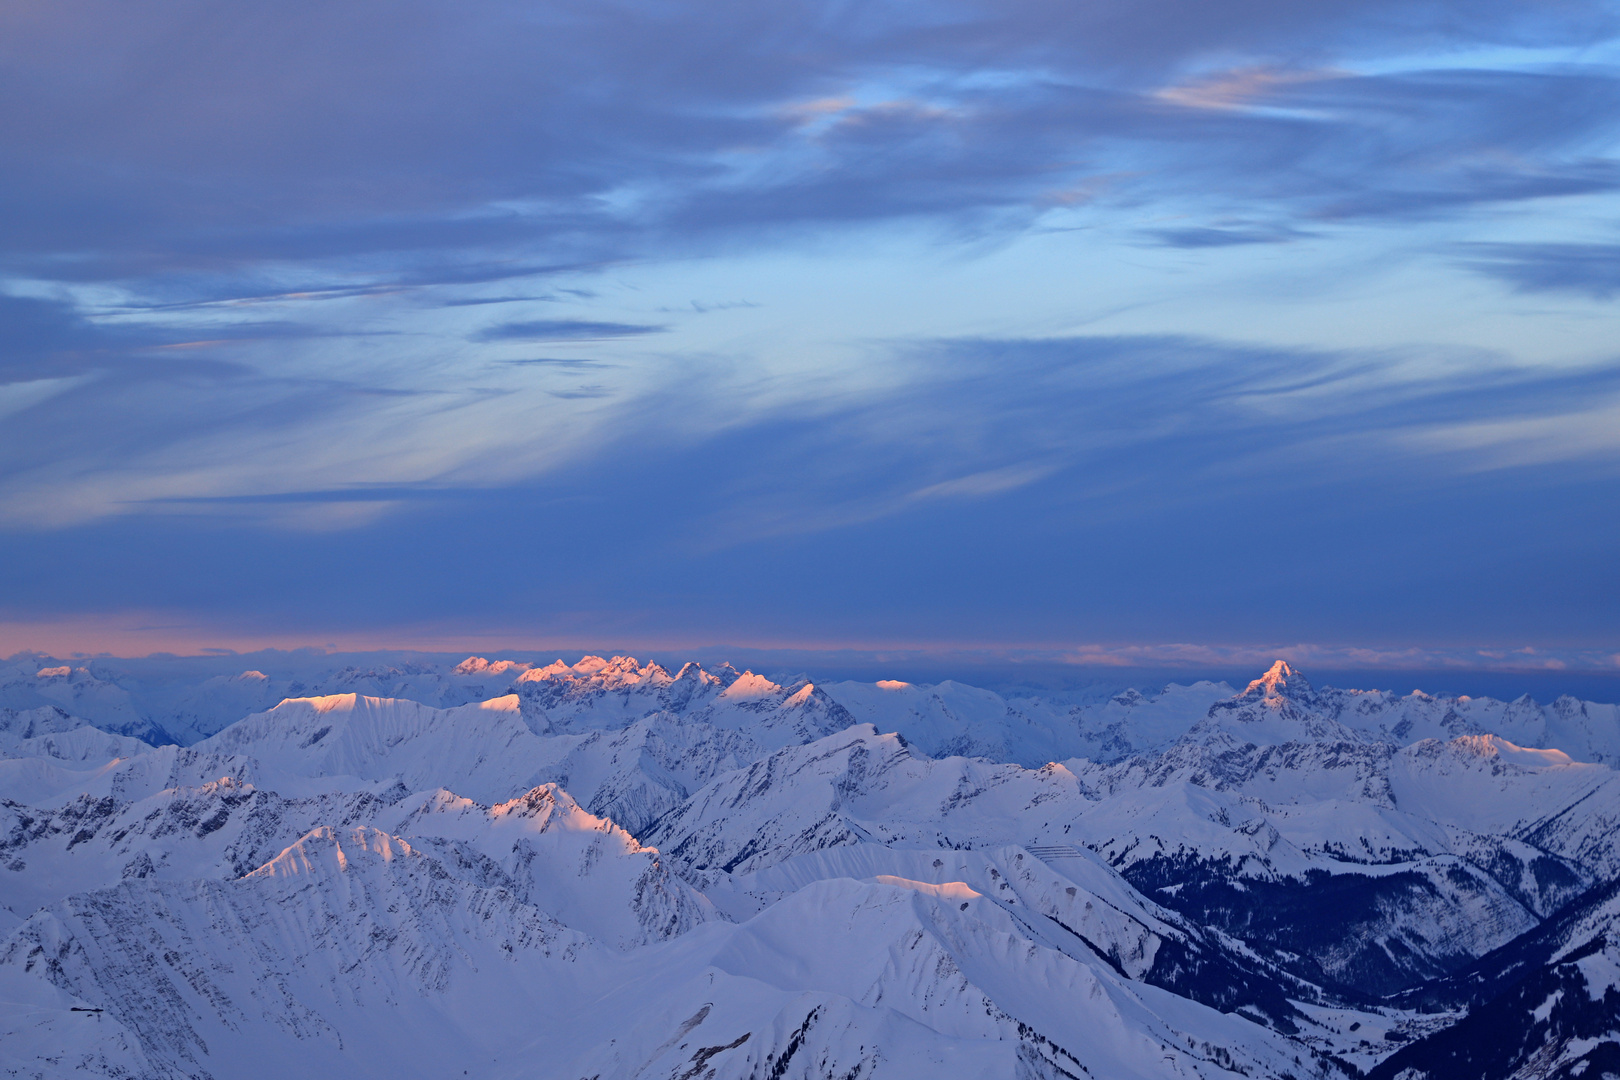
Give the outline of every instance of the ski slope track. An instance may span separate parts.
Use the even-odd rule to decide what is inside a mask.
[[[866,1080],[870,1078],[1198,1078],[1419,1080],[1620,1076],[1620,721],[1614,706],[1561,697],[1550,705],[1317,687],[1281,660],[1242,690],[1209,682],[1090,696],[1003,696],[957,683],[812,683],[690,663],[674,671],[626,657],[324,668],[316,654],[287,669],[144,681],[101,661],[14,660],[0,675],[0,1076],[36,1078],[474,1077],[483,1080]]]

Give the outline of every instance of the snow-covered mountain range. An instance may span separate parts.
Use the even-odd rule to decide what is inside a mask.
[[[1282,661],[1242,690],[1209,682],[1094,700],[1002,695],[957,684],[777,682],[726,666],[668,669],[622,657],[545,665],[471,658],[457,664],[333,672],[307,682],[253,671],[153,689],[54,661],[0,676],[0,1076],[636,1078],[1005,1077],[1594,1077],[1620,1070],[1620,719],[1614,706],[1561,698],[1552,704],[1316,688]]]

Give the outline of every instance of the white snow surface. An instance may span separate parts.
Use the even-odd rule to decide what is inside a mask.
[[[146,751],[151,746],[137,738],[104,731],[54,705],[25,710],[0,708],[0,758],[18,759],[45,758],[68,763],[90,763],[99,765],[113,758],[127,757]]]
[[[123,687],[89,667],[31,662],[0,677],[0,1076],[155,1077],[809,1078],[814,1077],[1329,1077],[1322,1050],[1377,1056],[1348,1025],[1393,1031],[1418,1019],[1340,1001],[1335,980],[1430,977],[1534,930],[1579,892],[1620,877],[1620,729],[1613,707],[1562,698],[1550,705],[1323,690],[1280,662],[1241,692],[1210,682],[1088,703],[1001,695],[960,685],[777,683],[756,673],[590,657],[547,665],[471,657],[450,669],[343,669],[306,688],[335,692],[275,696],[290,680],[252,669],[179,688]],[[1207,924],[1188,890],[1284,898],[1329,880],[1374,898],[1353,936],[1299,956],[1260,928]],[[1615,986],[1612,948],[1578,958],[1590,987]],[[150,746],[150,728],[190,744]],[[1368,976],[1369,954],[1399,961]]]

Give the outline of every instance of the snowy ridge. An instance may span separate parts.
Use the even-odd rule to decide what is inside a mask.
[[[112,758],[127,757],[146,751],[150,745],[135,737],[103,731],[55,706],[43,706],[29,710],[0,708],[0,758],[49,758],[70,763],[92,763],[98,765]]]
[[[135,668],[108,660],[76,662],[20,657],[0,665],[0,706],[22,711],[52,705],[113,734],[131,735],[153,744],[175,741],[188,746],[251,714],[268,710],[284,699],[350,694],[415,701],[436,708],[451,708],[518,692],[538,726],[554,722],[558,731],[620,728],[660,710],[680,715],[703,708],[742,675],[725,663],[708,670],[689,663],[675,673],[625,657],[586,657],[575,663],[467,657],[458,663],[427,658],[346,664],[318,653],[258,660],[265,669],[230,669],[226,658]],[[981,756],[1031,766],[1077,756],[1108,763],[1166,748],[1206,716],[1211,706],[1234,695],[1225,683],[1172,684],[1150,694],[1129,688],[1105,700],[1064,694],[1007,696],[949,681],[930,686],[887,680],[876,683],[837,682],[813,687],[809,695],[826,718],[812,723],[825,735],[860,720],[903,735],[932,756]],[[1546,705],[1526,697],[1510,702],[1464,696],[1309,688],[1291,669],[1294,701],[1373,740],[1400,746],[1425,738],[1448,739],[1467,734],[1496,734],[1525,747],[1558,747],[1577,761],[1620,762],[1620,716],[1616,706],[1563,696]],[[800,681],[769,692],[780,700],[802,690]]]
[[[764,753],[762,745],[743,732],[657,711],[622,728],[546,736],[532,731],[516,694],[442,711],[413,702],[351,695],[286,700],[275,708],[250,717],[193,747],[194,753],[250,757],[265,782],[302,789],[315,779],[348,782],[396,780],[410,790],[444,787],[487,803],[504,801],[543,783],[558,782],[587,806],[639,830],[717,774],[746,765]]]
[[[256,765],[251,758],[169,745],[95,764],[88,762],[67,762],[47,757],[0,759],[0,799],[7,799],[40,807],[53,808],[83,797],[135,800],[176,786],[195,786],[225,777],[252,782]]]
[[[559,975],[588,940],[503,892],[457,880],[405,842],[367,827],[342,832],[322,826],[238,881],[131,881],[107,890],[77,894],[31,917],[0,950],[8,988],[22,984],[41,1000],[53,991],[106,1013],[135,1034],[155,1076],[248,1075],[273,1059],[290,1074],[329,1074],[338,1069],[376,1077],[450,1066],[484,1050],[482,1036],[522,1027],[523,1015],[556,1010],[564,979],[546,983],[527,978],[518,957],[532,956]],[[477,1009],[447,1009],[457,991],[474,992]],[[389,1016],[381,1031],[372,1017]]]
[[[873,683],[839,682],[826,687],[828,693],[858,719],[885,731],[898,732],[931,756],[973,756],[1033,766],[1074,756],[1112,762],[1169,746],[1207,713],[1210,706],[1233,693],[1225,683],[1199,682],[1190,686],[1170,685],[1154,696],[1131,689],[1102,702],[1071,703],[1060,698],[1034,697],[1006,698],[993,692],[949,681],[927,687],[892,680]]]
[[[686,721],[744,733],[770,750],[841,731],[853,723],[853,717],[821,688],[807,682],[784,687],[764,677],[723,665],[712,672],[690,662],[673,675],[655,662],[640,666],[633,657],[604,658],[589,656],[572,666],[559,661],[546,667],[526,670],[513,683],[525,716],[538,733],[558,734],[599,729],[620,729],[655,713],[675,713]]]
[[[1612,1075],[1620,1065],[1620,882],[1612,882],[1593,891],[1540,929],[1485,957],[1456,976],[1413,993],[1430,1007],[1450,1007],[1465,1013],[1462,1020],[1402,1049],[1371,1072],[1375,1080],[1427,1080],[1456,1075],[1579,1077]]]
[[[533,777],[554,760],[559,744],[537,739],[519,717],[517,698],[509,696],[449,709],[437,709],[410,701],[348,694],[286,700],[267,712],[254,715],[195,745],[195,751],[252,757],[269,785],[307,778],[399,779],[411,791],[438,786],[451,777],[457,790],[484,801],[499,801],[533,786]]]
[[[1358,739],[1401,747],[1426,739],[1446,741],[1469,735],[1495,735],[1520,747],[1554,748],[1576,762],[1620,762],[1620,707],[1580,701],[1564,695],[1545,707],[1526,697],[1506,703],[1487,698],[1433,696],[1417,691],[1402,697],[1384,691],[1316,690],[1306,677],[1279,660],[1260,678],[1250,683],[1242,694],[1212,705],[1205,721],[1193,730],[1224,730],[1245,741],[1295,741],[1302,726],[1321,732],[1305,737],[1323,741],[1339,729]]]
[[[886,731],[898,731],[929,754],[979,756],[1031,766],[1078,757],[1110,764],[1144,754],[1161,752],[1195,730],[1207,739],[1224,730],[1236,744],[1344,739],[1401,747],[1425,739],[1449,740],[1466,735],[1496,735],[1521,747],[1555,747],[1577,762],[1620,763],[1620,707],[1563,696],[1544,706],[1527,697],[1510,702],[1464,696],[1316,688],[1283,660],[1237,694],[1225,683],[1172,684],[1149,696],[1131,688],[1103,702],[1067,703],[1060,698],[1010,697],[949,682],[927,687],[898,682],[830,684],[826,689],[858,718]]]
[[[166,732],[146,715],[128,691],[114,682],[100,678],[85,666],[26,661],[20,664],[0,665],[0,707],[9,712],[30,712],[43,708],[56,708],[108,732],[132,736],[153,744],[169,741]]]
[[[640,719],[620,731],[593,731],[569,743],[568,751],[547,773],[583,801],[592,812],[611,818],[636,834],[641,832],[712,778],[754,762],[766,751],[743,731],[725,729],[660,711]]]
[[[719,917],[711,901],[666,869],[656,849],[645,847],[611,821],[585,812],[563,789],[547,784],[508,802],[487,808],[442,790],[406,799],[379,816],[395,832],[412,839],[423,850],[435,852],[454,872],[486,884],[498,882],[524,902],[543,909],[568,925],[614,947],[628,948],[674,937]]]
[[[1034,771],[959,758],[924,758],[898,738],[862,726],[803,747],[791,748],[713,782],[655,825],[648,838],[701,881],[711,874],[749,875],[806,852],[866,843],[913,847],[1082,845],[1099,853],[1138,888],[1185,915],[1246,940],[1307,981],[1388,992],[1417,979],[1439,975],[1519,935],[1591,883],[1595,875],[1558,851],[1533,847],[1512,834],[1535,828],[1530,806],[1574,805],[1617,779],[1605,766],[1511,764],[1478,752],[1478,741],[1420,745],[1397,754],[1380,744],[1318,745],[1249,746],[1236,760],[1190,742],[1161,757],[1102,768],[1079,762]],[[1472,831],[1482,824],[1468,808],[1472,797],[1522,809],[1500,835]],[[1341,923],[1303,922],[1319,894],[1345,896],[1345,889],[1365,895],[1340,913]],[[1439,779],[1453,783],[1452,799],[1429,799],[1421,814],[1400,810],[1394,799],[1439,786]],[[1281,926],[1243,896],[1257,891],[1292,920]]]
[[[407,796],[402,786],[290,798],[227,778],[198,787],[172,788],[133,802],[83,796],[51,812],[0,802],[0,897],[0,904],[15,922],[71,893],[108,887],[127,880],[232,880],[254,871],[302,836],[317,828],[378,827],[438,856],[453,873],[479,884],[500,886],[597,938],[623,947],[675,935],[716,916],[711,903],[665,869],[656,854],[610,822],[583,812],[565,792],[547,785],[492,809],[441,790]]]
[[[878,883],[819,879],[740,926],[717,923],[641,952],[635,970],[648,983],[625,988],[625,962],[499,888],[472,884],[401,838],[365,826],[343,831],[321,826],[236,882],[126,882],[114,889],[77,894],[31,917],[0,950],[0,987],[33,1014],[74,1001],[99,1009],[137,1040],[147,1075],[238,1075],[263,1066],[270,1048],[287,1071],[332,1069],[353,1055],[355,1075],[421,1075],[486,1056],[509,1075],[578,1076],[530,1055],[532,1016],[556,1018],[545,1042],[621,1077],[644,1072],[678,1049],[669,1076],[698,1056],[678,1039],[697,1024],[657,1022],[681,1012],[657,1006],[673,992],[710,1031],[744,1031],[710,1047],[710,1057],[748,1047],[724,1062],[729,1076],[754,1076],[766,1060],[796,1057],[812,1014],[847,1019],[843,1031],[898,1032],[895,1044],[869,1044],[863,1058],[872,1066],[910,1042],[919,1056],[895,1075],[929,1075],[915,1066],[978,1058],[985,1076],[1016,1066],[1031,1076],[1154,1076],[1172,1061],[1177,1075],[1217,1077],[1233,1066],[1274,1076],[1295,1056],[1287,1041],[1249,1023],[1123,978],[1098,959],[1077,959],[1030,939],[1026,927],[964,885],[939,887],[893,878]],[[637,995],[636,1028],[603,1027],[596,1003],[603,992]],[[628,1036],[625,1047],[606,1043],[605,1030]]]
[[[325,1075],[649,1080],[658,1077],[1339,1077],[1350,1067],[1438,1077],[1464,1038],[1478,1046],[1479,1076],[1582,1075],[1620,1052],[1614,887],[1620,876],[1620,775],[1604,761],[1618,737],[1601,706],[1505,704],[1320,689],[1281,661],[1241,691],[1208,683],[1090,701],[1003,697],[956,684],[817,685],[689,664],[676,671],[622,657],[545,665],[472,657],[456,665],[345,669],[324,675],[319,692],[266,701],[286,679],[255,671],[168,694],[171,701],[248,703],[248,714],[189,746],[152,747],[61,706],[21,702],[34,684],[105,710],[153,700],[81,667],[11,678],[13,705],[0,722],[0,1068],[25,1076],[217,1077]],[[1530,736],[1569,732],[1573,749]]]
[[[15,922],[71,893],[108,887],[127,879],[232,879],[252,871],[319,824],[345,827],[373,821],[387,804],[389,793],[345,792],[293,799],[228,778],[195,787],[172,787],[133,801],[83,795],[56,808],[34,808],[11,802],[0,803],[0,868],[0,905]]]

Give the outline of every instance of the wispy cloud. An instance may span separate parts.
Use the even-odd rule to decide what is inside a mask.
[[[17,610],[234,606],[272,620],[435,620],[472,607],[554,626],[850,636],[849,619],[896,639],[928,633],[1073,640],[1328,640],[1348,634],[1614,635],[1614,570],[1584,537],[1613,535],[1612,322],[1616,253],[1604,238],[1573,245],[1575,211],[1602,219],[1619,193],[1620,74],[1590,48],[1620,32],[1613,4],[1443,0],[1086,4],[1017,0],[871,8],[802,0],[734,7],[583,3],[402,9],[377,3],[235,6],[202,26],[188,10],[69,0],[0,8],[0,201],[10,208],[0,247],[0,594]],[[1503,290],[1559,295],[1591,321],[1555,336],[1499,310]]]
[[[331,13],[304,6],[226,17],[246,44],[229,55],[198,47],[181,15],[78,0],[51,16],[0,22],[11,66],[4,201],[31,208],[0,243],[0,262],[16,271],[61,280],[137,280],[151,293],[204,290],[227,299],[271,266],[381,278],[291,290],[332,297],[421,283],[533,276],[546,268],[688,252],[696,245],[772,242],[759,229],[926,216],[953,219],[1023,208],[999,227],[1021,228],[1050,191],[1081,189],[1098,172],[1137,178],[1116,184],[1125,199],[1216,196],[1298,216],[1443,214],[1478,201],[1515,201],[1616,185],[1593,141],[1616,111],[1615,73],[1601,67],[1362,74],[1330,59],[1496,45],[1591,41],[1615,30],[1613,11],[1594,0],[1526,12],[1522,5],[1244,3],[1205,18],[1164,2],[1062,14],[1033,3],[958,5],[949,19],[892,11],[870,23],[799,0],[745,16],[702,9],[659,14],[571,4],[540,20],[499,5],[451,21],[424,10],[392,18],[384,36],[368,3]],[[322,25],[321,49],[283,31],[306,17]],[[62,79],[66,55],[106,76],[90,83]],[[310,107],[310,93],[347,103],[341,112]],[[1255,56],[1212,72],[1208,56]],[[1290,67],[1265,59],[1282,54],[1320,59]]]
[[[504,365],[513,366],[531,366],[576,368],[602,365],[607,362],[597,358],[570,358],[540,357],[538,358],[512,359],[499,361]]]
[[[976,473],[931,484],[910,493],[907,497],[913,500],[984,497],[1004,493],[1034,483],[1055,470],[1053,465],[1015,465]]]
[[[1277,91],[1299,84],[1306,84],[1324,79],[1342,77],[1346,72],[1333,70],[1306,70],[1259,66],[1248,66],[1199,76],[1155,91],[1153,96],[1161,101],[1188,108],[1240,111],[1264,105],[1267,99],[1277,96]]]
[[[1599,300],[1609,300],[1620,294],[1620,244],[1584,243],[1537,243],[1533,242],[1491,243],[1476,242],[1460,247],[1465,264],[1481,272],[1501,279],[1526,292],[1562,292],[1583,295]]]
[[[1279,244],[1310,237],[1314,234],[1299,229],[1244,225],[1227,225],[1223,226],[1188,226],[1142,230],[1148,241],[1171,247],[1192,249],[1229,247],[1258,244]]]
[[[472,339],[483,342],[506,341],[579,341],[631,337],[664,332],[668,327],[661,326],[585,320],[554,319],[502,323],[477,332]]]

